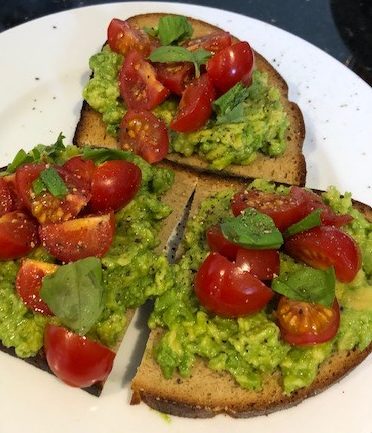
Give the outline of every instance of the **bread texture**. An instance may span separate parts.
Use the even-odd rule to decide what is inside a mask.
[[[287,131],[287,146],[285,152],[277,157],[270,157],[259,152],[255,160],[250,165],[231,165],[222,170],[225,174],[251,179],[259,177],[287,184],[304,186],[306,177],[306,164],[302,150],[305,133],[305,128],[302,113],[296,104],[288,100],[288,88],[285,81],[271,64],[263,57],[255,51],[255,63],[258,70],[267,72],[270,84],[278,88],[281,96],[281,101],[289,121],[289,127]],[[81,112],[80,119],[75,132],[74,144],[96,146],[119,147],[116,138],[108,134],[100,114],[96,112],[84,101]],[[207,162],[196,155],[188,157],[175,153],[169,153],[167,159],[187,168],[191,168],[200,172],[211,172],[212,170]],[[158,20],[163,14],[154,13],[134,16],[127,20],[140,28],[157,26]],[[211,24],[195,19],[189,18],[194,30],[193,38],[211,33],[219,29]]]

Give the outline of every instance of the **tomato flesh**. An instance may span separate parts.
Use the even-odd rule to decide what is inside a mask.
[[[181,63],[178,62],[174,63],[156,63],[155,66],[157,78],[163,85],[173,93],[177,95],[181,96],[185,89],[188,84],[192,81],[194,74],[194,67],[192,63],[184,62]]]
[[[359,248],[353,238],[339,229],[333,226],[322,226],[324,225],[296,234],[292,236],[285,241],[284,248],[285,252],[296,259],[300,260],[313,267],[319,269],[325,269],[333,265],[335,271],[336,277],[339,281],[347,283],[353,280],[361,266],[361,257]]]
[[[168,153],[169,149],[169,140],[167,128],[163,121],[159,119],[152,113],[148,111],[128,110],[121,123],[119,141],[122,148],[126,150],[130,150],[137,154],[151,164],[161,161]]]
[[[12,204],[12,206],[10,211],[20,210],[24,210],[26,209],[21,199],[18,195],[16,188],[16,177],[15,173],[12,173],[12,174],[4,176],[2,178],[5,182],[7,185],[8,190],[11,196]]]
[[[288,343],[293,345],[304,346],[322,343],[328,341],[334,337],[338,331],[340,320],[340,310],[337,300],[335,299],[332,307],[328,308],[322,305],[300,301],[292,300],[282,296],[279,302],[277,310],[277,316],[282,338]]]
[[[53,373],[60,379],[67,384],[76,387],[84,388],[92,385],[97,382],[105,381],[107,378],[112,368],[115,353],[108,348],[99,343],[69,331],[65,328],[49,324],[45,329],[44,338],[44,348],[48,364]]]
[[[96,167],[93,161],[84,159],[80,156],[76,156],[68,160],[64,163],[63,168],[74,175],[78,183],[82,183],[84,188],[90,189],[92,178],[96,169]]]
[[[243,270],[251,273],[261,280],[270,280],[279,275],[280,265],[279,250],[263,249],[260,250],[254,249],[239,248],[237,254],[235,263]]]
[[[235,261],[237,253],[239,249],[239,246],[225,238],[219,225],[214,225],[208,229],[206,233],[206,237],[208,245],[213,252],[217,252],[232,261]]]
[[[232,39],[231,35],[227,32],[223,31],[216,31],[207,35],[189,40],[184,43],[184,47],[191,51],[194,51],[198,49],[202,48],[213,53],[220,51],[225,48],[229,47],[232,43]]]
[[[113,239],[115,228],[115,218],[113,213],[96,216],[85,217],[54,224],[45,224],[39,228],[40,237],[42,244],[51,255],[62,262],[70,262],[85,258],[90,256],[101,257],[109,250]]]
[[[201,304],[208,310],[216,314],[227,317],[237,317],[260,311],[269,301],[273,295],[271,289],[250,273],[243,270],[218,253],[211,253],[202,264],[196,275],[194,283],[194,290]]]
[[[10,189],[7,183],[3,178],[4,177],[0,177],[0,216],[12,211],[13,209],[13,201]]]
[[[16,289],[24,304],[29,308],[36,312],[46,315],[53,315],[47,304],[40,298],[40,291],[43,277],[56,271],[58,266],[50,263],[42,262],[30,259],[24,259],[22,262],[16,278]]]

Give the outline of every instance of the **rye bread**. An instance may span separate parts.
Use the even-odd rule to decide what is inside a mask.
[[[251,179],[259,177],[283,183],[304,186],[306,176],[306,164],[302,150],[305,133],[305,128],[302,113],[296,104],[288,100],[288,88],[285,81],[276,70],[266,59],[256,52],[255,57],[255,63],[258,70],[267,72],[270,84],[276,87],[280,90],[282,104],[287,114],[290,126],[287,131],[287,148],[281,156],[273,158],[259,153],[254,162],[248,165],[231,165],[222,171],[227,174]],[[82,106],[80,118],[75,133],[73,141],[76,145],[104,146],[109,147],[120,147],[115,137],[108,134],[100,114],[96,112],[84,101]],[[195,155],[188,157],[175,153],[169,153],[167,159],[187,168],[191,168],[201,172],[212,172],[207,162]],[[157,26],[159,18],[166,14],[154,13],[134,16],[127,20],[140,28]],[[208,34],[219,29],[215,26],[193,18],[189,18],[194,30],[193,38]]]

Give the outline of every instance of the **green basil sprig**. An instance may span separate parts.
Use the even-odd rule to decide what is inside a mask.
[[[151,28],[145,27],[144,29],[150,36],[159,38],[161,45],[170,45],[175,43],[179,43],[186,39],[191,37],[193,33],[193,29],[192,26],[185,16],[174,16],[168,15],[160,18],[157,28]]]
[[[287,237],[295,235],[295,234],[309,230],[312,228],[317,227],[321,225],[321,219],[320,214],[321,216],[322,209],[316,209],[304,218],[296,223],[288,227],[284,234],[285,237]]]
[[[49,167],[43,170],[42,170],[39,176],[32,184],[33,191],[37,195],[44,191],[49,191],[53,196],[58,197],[65,197],[68,193],[68,188],[59,174],[56,169],[52,167]]]
[[[240,82],[235,85],[229,90],[217,99],[213,104],[213,108],[217,115],[216,124],[230,123],[238,123],[246,120],[244,101],[246,101],[249,96],[250,90]]]

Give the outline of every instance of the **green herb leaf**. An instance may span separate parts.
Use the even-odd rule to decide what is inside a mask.
[[[89,159],[93,161],[97,164],[101,164],[109,160],[114,160],[121,159],[131,161],[133,160],[133,153],[116,149],[102,148],[98,148],[84,147],[83,152],[83,159]]]
[[[104,289],[102,279],[102,270],[100,260],[94,257],[90,257],[59,267],[56,272],[43,278],[40,294],[51,310],[62,322],[66,326],[82,335],[86,334],[98,320],[103,310],[103,301]]]
[[[173,46],[163,46],[154,50],[148,58],[153,62],[169,63],[170,62],[189,62],[194,63],[195,69],[195,76],[198,77],[200,76],[200,66],[206,63],[208,59],[212,56],[211,52],[203,49],[202,48],[192,52],[183,47]]]
[[[323,270],[314,269],[309,267],[303,267],[303,268],[293,272],[288,273],[283,276],[279,276],[272,281],[272,289],[276,292],[282,294],[290,299],[321,304],[327,307],[331,306],[335,297],[335,273],[333,267]]]
[[[191,37],[193,32],[193,28],[185,16],[165,16],[160,18],[157,31],[160,41],[163,46],[172,44],[180,42],[185,39]]]
[[[32,189],[36,196],[40,195],[43,192],[47,190],[45,183],[44,183],[40,177],[39,177],[32,182]]]
[[[55,168],[51,167],[45,169],[41,172],[39,177],[47,189],[53,196],[58,197],[65,197],[68,193],[68,189],[66,185],[61,177]]]
[[[266,249],[277,249],[283,244],[283,238],[280,232],[276,227],[272,219],[268,216],[252,208],[247,208],[244,213],[236,217],[228,217],[221,225],[221,229],[225,237],[232,242],[247,248]]]
[[[310,229],[321,225],[321,217],[320,217],[322,210],[320,209],[316,209],[304,218],[298,222],[288,227],[284,234],[285,238],[293,235]]]
[[[159,31],[158,33],[158,29],[153,27],[149,27],[145,26],[143,29],[148,35],[154,38],[158,37]]]
[[[249,88],[245,86],[239,82],[224,94],[216,100],[213,104],[213,108],[217,115],[216,123],[220,124],[225,123],[238,123],[245,120],[244,111],[244,101],[248,98],[250,93]]]
[[[15,172],[17,168],[24,164],[31,162],[33,162],[33,160],[32,156],[28,154],[22,149],[17,152],[17,153],[12,162],[7,166],[6,173],[10,174]]]

